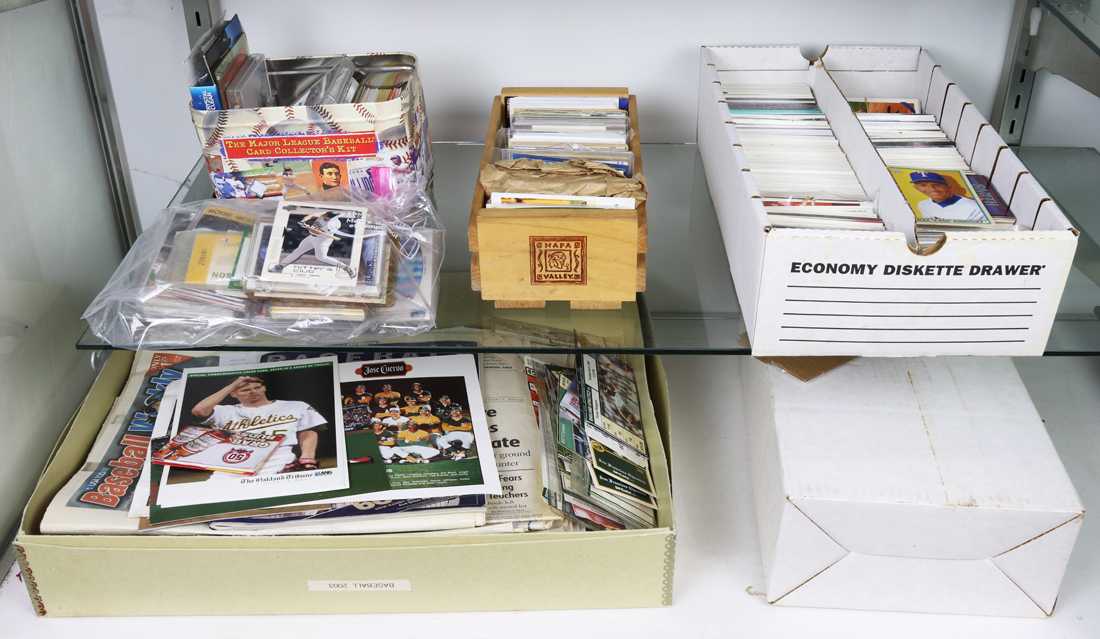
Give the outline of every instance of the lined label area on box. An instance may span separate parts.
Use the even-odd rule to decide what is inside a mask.
[[[331,580],[309,580],[307,582],[309,591],[356,592],[410,591],[412,583],[408,580],[381,580],[359,581]]]
[[[780,342],[881,343],[894,344],[917,343],[1024,343],[1042,287],[898,287],[799,285],[789,285],[783,303]],[[1008,299],[976,300],[975,295],[986,296],[991,294]]]
[[[812,236],[806,231],[772,230],[766,248],[753,351],[756,355],[858,354],[878,345],[895,355],[956,354],[1041,354],[1069,268],[1067,258],[1073,251],[1062,250],[1061,240],[1052,237],[1009,242],[992,233],[973,239],[949,239],[942,249],[930,256],[913,255],[899,233],[856,239]]]

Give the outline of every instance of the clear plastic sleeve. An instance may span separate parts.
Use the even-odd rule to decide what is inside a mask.
[[[400,184],[389,198],[381,198],[366,189],[348,185],[294,200],[204,200],[166,209],[134,244],[110,280],[83,315],[96,335],[116,347],[133,349],[207,347],[271,343],[272,337],[312,344],[340,344],[358,340],[415,335],[434,327],[438,296],[438,276],[444,252],[444,233],[422,183]]]

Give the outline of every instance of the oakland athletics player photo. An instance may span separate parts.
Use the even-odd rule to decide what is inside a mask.
[[[319,431],[327,426],[328,421],[308,403],[301,401],[273,400],[268,398],[265,380],[257,376],[241,376],[197,403],[191,410],[192,415],[202,420],[203,424],[231,432],[237,431],[266,432],[273,434],[284,434],[285,438],[256,475],[265,475],[318,469],[317,454]],[[222,404],[228,398],[235,399],[236,403]]]

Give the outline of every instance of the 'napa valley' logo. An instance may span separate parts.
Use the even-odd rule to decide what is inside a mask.
[[[531,284],[575,284],[584,285],[587,281],[587,238],[583,236],[559,237],[535,237],[530,238],[531,270]]]
[[[414,367],[401,360],[400,362],[366,363],[355,371],[361,378],[369,378],[399,376],[403,376],[412,371]]]

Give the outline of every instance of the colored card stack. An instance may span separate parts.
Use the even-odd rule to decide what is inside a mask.
[[[811,88],[804,84],[739,84],[722,84],[730,115],[772,225],[780,227],[862,230],[885,230],[879,218],[835,137],[826,118],[818,107]]]
[[[633,174],[634,159],[629,147],[631,129],[626,98],[595,96],[515,96],[507,98],[506,110],[509,126],[500,130],[492,155],[493,161],[517,159],[536,159],[548,162],[558,162],[573,159],[597,162],[610,166],[629,178]]]
[[[1013,230],[1016,220],[986,177],[974,174],[951,140],[936,122],[934,116],[921,113],[920,101],[914,100],[858,99],[849,101],[861,124],[893,176],[914,214],[919,248],[926,249],[942,239],[946,230]]]

